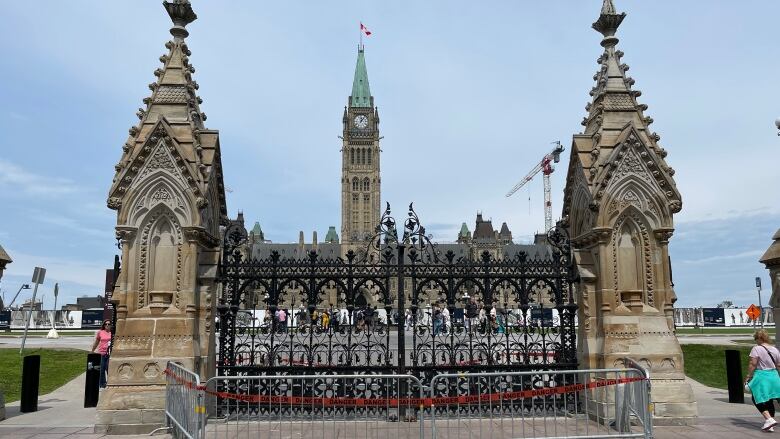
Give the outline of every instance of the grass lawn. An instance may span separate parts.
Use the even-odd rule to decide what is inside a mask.
[[[690,327],[683,327],[685,328],[678,327],[675,332],[680,335],[718,335],[741,334],[746,334],[751,335],[756,331],[751,327],[745,327],[703,328],[698,329]],[[770,334],[774,331],[774,327],[767,327],[766,329]]]
[[[59,337],[82,336],[95,336],[97,330],[83,331],[68,331],[58,330]],[[24,332],[23,330],[13,330],[15,331],[0,332],[0,337],[12,337],[14,338],[23,336]],[[34,332],[32,331],[28,332],[28,338],[43,338],[47,336],[48,330],[46,331],[38,331]]]
[[[725,359],[725,349],[735,349],[739,351],[742,362],[742,373],[743,377],[747,373],[748,357],[751,347],[733,346],[724,346],[689,344],[681,345],[684,357],[684,370],[686,375],[695,380],[708,386],[723,389],[727,389],[727,385]]]
[[[44,395],[65,384],[85,371],[87,352],[82,350],[64,349],[25,349],[25,355],[41,355],[39,395]],[[21,375],[21,368],[22,360],[19,355],[19,349],[15,348],[0,349],[0,386],[5,396],[6,402],[12,402],[20,399]]]

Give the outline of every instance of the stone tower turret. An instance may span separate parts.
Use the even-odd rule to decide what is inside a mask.
[[[200,109],[201,98],[195,93],[199,85],[191,78],[195,68],[189,63],[190,51],[185,41],[188,33],[185,27],[197,18],[189,2],[185,0],[162,3],[174,24],[170,31],[174,38],[166,44],[167,52],[160,57],[163,66],[154,72],[157,80],[148,86],[153,91],[136,114],[140,121],[130,128],[108,197],[108,207],[117,211],[116,234],[121,243],[122,265],[113,298],[118,301],[116,330],[108,373],[108,387],[101,396],[97,412],[96,430],[120,434],[147,432],[164,423],[165,377],[163,373],[168,361],[176,361],[205,377],[213,374],[214,365],[209,363],[214,345],[214,305],[216,301],[216,272],[220,251],[219,226],[227,221],[218,132],[204,127],[205,115]]]
[[[614,35],[627,14],[617,13],[612,0],[605,0],[600,15],[592,27],[602,34],[603,53],[598,59],[599,69],[595,75],[596,85],[591,91],[592,101],[586,108],[588,115],[583,119],[584,132],[574,135],[564,197],[563,217],[567,222],[581,279],[578,285],[579,322],[578,347],[581,368],[608,368],[622,365],[624,357],[633,358],[649,369],[653,384],[654,417],[686,422],[697,416],[696,404],[690,385],[685,382],[682,352],[674,332],[673,307],[676,298],[671,281],[668,246],[673,230],[673,215],[682,209],[681,197],[672,178],[674,171],[665,161],[667,153],[658,143],[661,137],[650,129],[653,120],[645,114],[647,106],[637,102],[640,92],[632,88],[634,80],[626,75],[629,67],[622,62],[623,52],[616,49],[618,38]]]
[[[358,54],[352,90],[343,114],[342,177],[342,216],[341,234],[344,251],[354,249],[354,245],[371,238],[380,217],[381,175],[380,177],[379,120],[378,111],[374,105],[374,99],[370,91],[363,46],[358,48]]]

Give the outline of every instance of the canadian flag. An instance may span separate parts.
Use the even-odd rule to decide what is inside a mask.
[[[360,26],[360,28],[363,33],[367,36],[369,36],[373,33],[366,28],[361,21]]]

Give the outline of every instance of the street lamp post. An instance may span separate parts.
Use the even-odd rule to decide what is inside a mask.
[[[19,295],[22,289],[30,289],[30,285],[28,284],[22,284],[10,303],[6,306],[10,309],[13,304]]]
[[[756,276],[755,281],[755,282],[758,293],[759,311],[760,311],[759,316],[761,326],[762,330],[764,328],[763,307],[762,308],[761,292],[762,288],[761,287],[761,278]]]

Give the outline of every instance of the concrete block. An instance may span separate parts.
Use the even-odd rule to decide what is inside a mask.
[[[654,424],[656,419],[661,418],[669,418],[666,422],[672,422],[672,419],[683,418],[694,418],[698,416],[698,408],[696,402],[670,403],[666,402],[653,403]],[[670,424],[673,425],[682,425],[680,424]]]

